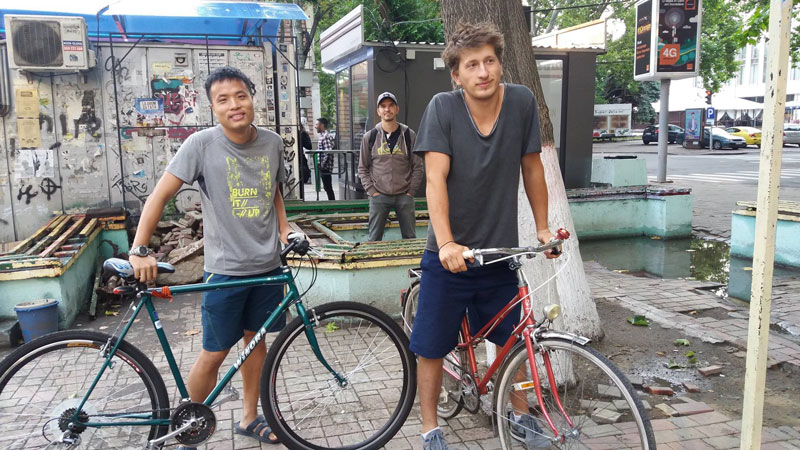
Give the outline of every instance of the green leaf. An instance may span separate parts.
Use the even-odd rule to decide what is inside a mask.
[[[689,346],[691,345],[689,341],[689,340],[682,338],[681,339],[677,339],[674,341],[674,345],[679,346]]]
[[[648,326],[650,325],[650,321],[643,315],[634,315],[636,316],[626,318],[628,319],[626,320],[633,325],[638,326]]]
[[[695,355],[694,351],[691,351],[691,350],[687,352],[683,355],[689,358],[695,357],[693,356]]]
[[[684,368],[686,367],[678,363],[673,360],[669,360],[669,361],[666,365],[667,368],[670,369],[675,369]]]
[[[332,321],[333,322],[329,322],[326,326],[326,333],[332,333],[339,329],[339,327]]]

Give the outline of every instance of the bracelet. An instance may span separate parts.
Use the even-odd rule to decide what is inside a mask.
[[[439,245],[439,250],[440,250],[450,243],[454,243],[454,240],[450,240],[446,242],[440,246]]]

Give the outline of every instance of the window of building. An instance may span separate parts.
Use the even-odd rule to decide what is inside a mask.
[[[800,80],[800,64],[796,64],[798,65],[793,65],[789,66],[791,67],[789,73],[789,80]]]
[[[560,59],[543,60],[537,59],[537,66],[546,103],[550,112],[550,117],[553,126],[554,140],[557,149],[561,147],[561,142],[562,92],[563,81],[564,61]]]
[[[760,50],[760,46],[756,45],[751,47],[750,67],[749,74],[749,84],[752,85],[758,84],[760,79],[761,79],[760,74],[761,70],[760,66],[761,62]]]
[[[736,59],[739,62],[740,66],[735,79],[735,84],[740,86],[744,84],[744,71],[746,60],[746,47],[742,47],[739,51],[738,55]]]
[[[350,73],[349,68],[336,73],[337,122],[336,124],[337,138],[337,148],[342,149],[353,149],[352,138],[352,128],[350,84]]]
[[[353,144],[352,149],[359,149],[361,141],[366,131],[369,120],[369,106],[368,75],[369,65],[367,61],[362,62],[351,66],[352,111],[353,131]]]

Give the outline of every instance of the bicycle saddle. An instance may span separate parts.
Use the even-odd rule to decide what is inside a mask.
[[[121,277],[127,279],[132,279],[134,276],[134,270],[129,261],[117,258],[109,258],[103,264],[103,269],[104,271]],[[160,262],[157,265],[157,273],[175,273],[175,268],[171,264]]]

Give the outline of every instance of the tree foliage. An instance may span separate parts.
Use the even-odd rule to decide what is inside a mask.
[[[739,6],[748,18],[744,22],[742,27],[732,36],[740,48],[748,44],[755,44],[767,33],[769,22],[769,0],[740,0]],[[795,0],[792,6],[793,27],[791,32],[790,41],[790,54],[792,62],[796,65],[800,65],[800,1]]]
[[[315,36],[313,36],[315,57],[320,80],[321,108],[322,115],[332,121],[336,121],[335,81],[334,75],[322,71],[319,41],[319,35],[357,6],[362,5],[364,9],[364,21],[365,39],[379,41],[443,42],[444,38],[439,13],[439,0],[306,0],[305,3],[314,5],[315,12],[320,12],[319,16],[314,16],[318,21]]]

